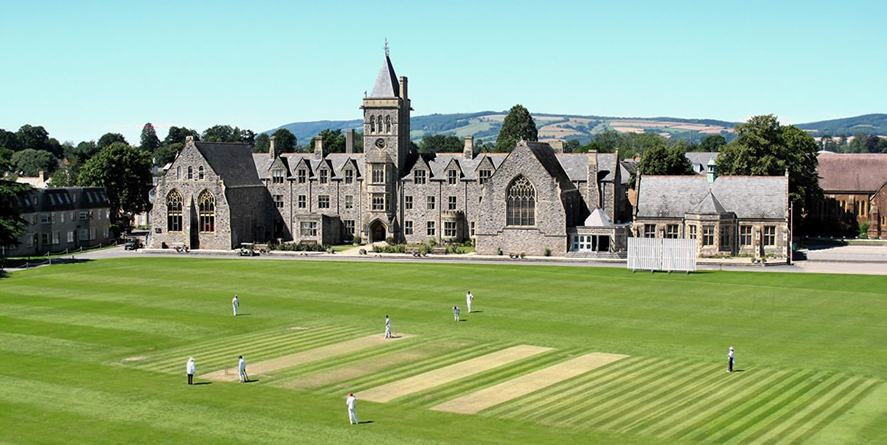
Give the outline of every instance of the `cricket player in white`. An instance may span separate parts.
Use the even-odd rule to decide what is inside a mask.
[[[194,375],[196,371],[196,367],[195,362],[193,357],[190,357],[186,365],[186,371],[188,378],[188,384],[191,385],[193,384],[193,375]]]
[[[239,377],[241,383],[245,383],[247,379],[246,370],[246,365],[245,361],[242,356],[239,356],[239,361],[238,365]]]
[[[454,321],[460,321],[460,310],[457,305],[453,307],[454,317]]]
[[[236,318],[238,310],[239,306],[239,301],[237,295],[235,295],[232,301],[233,310],[233,314]]]
[[[729,349],[728,356],[728,368],[727,372],[732,374],[735,361],[734,350],[735,349],[731,346]]]
[[[358,417],[357,418],[355,402],[359,399],[352,394],[354,393],[350,393],[346,400],[346,404],[348,408],[349,420],[350,424],[359,424]]]
[[[471,313],[472,310],[471,307],[473,299],[474,298],[472,294],[469,289],[466,295],[466,304],[468,309],[468,313]]]
[[[385,337],[383,338],[391,338],[391,323],[390,319],[388,315],[386,315],[385,326]]]

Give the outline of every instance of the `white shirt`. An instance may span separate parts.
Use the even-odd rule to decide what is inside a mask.
[[[469,292],[466,296],[466,300],[470,305],[470,303],[473,299],[473,295]]]
[[[236,307],[239,305],[239,301],[237,297],[233,297],[235,298],[232,301],[232,305]]]
[[[346,400],[346,404],[350,410],[356,409],[355,408],[355,401],[358,400],[357,397],[353,396],[349,396]]]
[[[187,374],[194,374],[196,371],[196,366],[194,361],[189,360],[186,366],[186,370]]]
[[[390,323],[390,318],[386,318],[386,328],[390,328],[391,322]]]
[[[239,362],[239,370],[242,372],[246,371],[245,370],[245,361],[244,359],[240,359]]]

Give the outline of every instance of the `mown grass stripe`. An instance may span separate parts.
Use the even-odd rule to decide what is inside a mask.
[[[671,411],[682,402],[701,392],[705,392],[711,387],[718,384],[724,378],[718,371],[722,371],[722,366],[709,364],[702,371],[702,377],[697,380],[695,384],[675,387],[667,394],[649,402],[647,406],[620,422],[616,422],[609,426],[612,430],[628,433],[634,430],[642,428],[655,421],[661,416]]]
[[[506,414],[505,417],[535,422],[540,418],[573,402],[575,396],[595,397],[596,393],[610,386],[641,372],[649,366],[664,362],[664,359],[648,358],[638,360],[630,365],[615,369],[606,368],[599,372],[592,372],[573,381],[558,385],[526,398],[517,399],[515,408]],[[491,410],[491,414],[495,411]]]
[[[758,380],[754,380],[762,372],[746,371],[740,374],[731,374],[725,377],[726,382],[718,393],[703,395],[699,402],[688,406],[665,419],[653,430],[654,436],[672,438],[681,436],[698,428],[712,418],[729,409],[735,403],[748,397],[749,395],[780,381],[795,372],[789,371],[779,371],[770,373]],[[679,420],[673,422],[675,416]]]
[[[697,431],[688,433],[684,438],[691,441],[713,441],[722,442],[743,431],[743,425],[748,422],[755,423],[768,416],[770,411],[778,410],[780,406],[791,402],[791,397],[799,392],[803,394],[808,389],[815,386],[815,379],[826,374],[823,372],[817,373],[811,370],[796,373],[796,374],[765,389],[744,400],[733,405],[719,416],[711,419],[705,426],[706,431]]]
[[[636,397],[631,398],[603,415],[597,415],[587,420],[588,424],[596,428],[614,430],[618,424],[635,421],[642,415],[644,407],[662,398],[676,389],[701,378],[712,372],[714,368],[709,364],[701,363],[693,365],[688,365],[686,369],[682,370],[678,378],[667,378],[664,382],[658,381],[645,385]]]
[[[626,382],[632,381],[646,372],[652,366],[658,367],[662,364],[671,362],[665,359],[658,360],[652,359],[646,367],[639,367],[627,373],[619,373],[609,377],[605,383],[590,381],[573,390],[567,391],[553,404],[549,404],[543,409],[524,417],[527,420],[537,422],[549,421],[562,416],[567,412],[572,412],[577,399],[582,400],[597,400],[607,393],[620,390]]]
[[[774,440],[787,443],[793,442],[795,438],[805,433],[808,428],[821,427],[819,423],[833,413],[845,408],[846,402],[850,401],[874,384],[874,380],[866,380],[859,378],[849,378],[816,399],[811,401],[784,421],[776,428],[771,429],[768,433],[755,440],[763,442]]]
[[[836,403],[831,405],[826,405],[825,410],[816,418],[803,423],[796,423],[796,432],[792,436],[790,440],[794,442],[802,443],[808,440],[830,424],[834,423],[844,414],[853,409],[854,411],[858,409],[858,405],[868,396],[874,392],[884,382],[874,379],[867,379],[865,383],[849,397],[844,397],[840,404]]]
[[[643,373],[640,377],[624,382],[620,385],[615,385],[593,397],[581,397],[568,409],[562,411],[556,415],[543,420],[548,424],[557,425],[576,426],[582,422],[601,414],[609,411],[615,407],[627,402],[647,390],[649,386],[668,378],[673,375],[673,371],[686,365],[686,363],[675,361],[670,361],[653,372]]]

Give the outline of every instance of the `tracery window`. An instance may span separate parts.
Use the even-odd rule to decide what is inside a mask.
[[[215,214],[214,197],[208,190],[204,190],[199,196],[198,203],[199,213],[199,226],[201,232],[214,232],[214,222]]]
[[[167,229],[170,232],[182,232],[182,219],[183,199],[181,194],[176,190],[172,190],[167,196],[167,216],[168,214]]]
[[[375,133],[375,118],[376,117],[372,116],[370,118],[370,133]]]
[[[386,128],[385,132],[389,134],[391,133],[391,129],[390,118],[391,117],[387,116],[385,118],[385,124]]]
[[[519,176],[512,181],[508,189],[506,199],[506,224],[509,226],[535,226],[535,190],[531,182],[525,176]]]

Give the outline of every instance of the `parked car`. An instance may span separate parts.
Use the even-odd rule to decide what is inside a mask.
[[[140,240],[136,238],[130,238],[132,239],[127,239],[124,245],[125,250],[136,250],[142,247],[142,244]]]
[[[259,252],[255,250],[255,246],[254,243],[241,243],[237,253],[241,256],[258,256]]]

